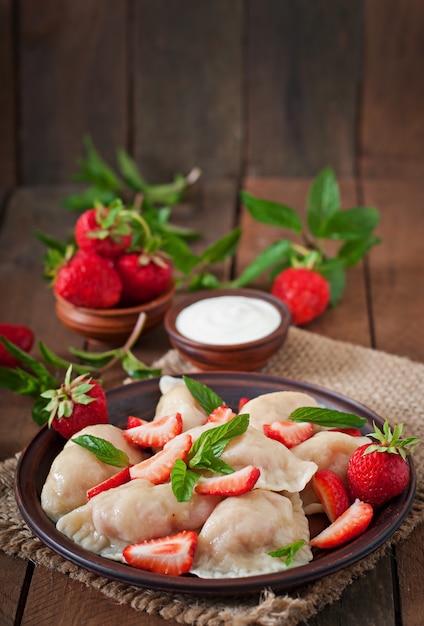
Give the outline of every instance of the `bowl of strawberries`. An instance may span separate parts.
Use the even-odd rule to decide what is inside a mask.
[[[138,231],[133,226],[134,212],[125,209],[119,201],[108,207],[99,204],[81,214],[74,227],[74,241],[63,249],[60,261],[50,273],[56,302],[56,313],[60,321],[71,330],[91,342],[120,346],[131,334],[141,314],[145,313],[143,331],[162,322],[166,312],[170,306],[175,292],[172,263],[163,252],[152,245],[146,245],[146,238],[141,244],[135,235]]]

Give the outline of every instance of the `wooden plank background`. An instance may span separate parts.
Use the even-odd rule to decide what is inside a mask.
[[[145,176],[152,181],[168,180],[176,171],[187,172],[194,164],[201,167],[206,178],[254,176],[309,177],[328,164],[340,175],[393,176],[420,178],[424,163],[424,45],[424,4],[419,0],[235,0],[121,0],[0,0],[0,185],[68,183],[76,170],[76,158],[83,153],[82,136],[88,132],[103,155],[113,163],[117,147],[125,147],[135,156]]]

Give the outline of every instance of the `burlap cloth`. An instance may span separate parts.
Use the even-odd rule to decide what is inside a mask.
[[[385,545],[356,564],[302,588],[279,594],[264,589],[261,594],[228,599],[202,598],[139,589],[96,576],[72,564],[53,552],[34,536],[20,517],[13,494],[13,479],[17,459],[9,459],[0,464],[0,547],[6,554],[14,555],[63,573],[95,589],[116,602],[128,604],[136,610],[161,615],[164,620],[173,619],[182,624],[217,626],[242,626],[254,624],[269,626],[281,625],[292,626],[311,617],[328,604],[340,597],[346,586],[363,573],[373,568],[377,561],[386,554],[391,546],[406,538],[424,518],[424,445],[417,445],[414,457],[418,480],[416,496],[413,508],[401,527]],[[424,440],[424,365],[393,355],[321,337],[301,329],[291,328],[285,346],[265,368],[263,372],[317,384],[361,402],[392,423],[401,422],[405,424],[405,435],[418,437]],[[164,368],[163,373],[178,374],[191,371],[189,365],[180,359],[174,351],[170,351],[154,365]]]

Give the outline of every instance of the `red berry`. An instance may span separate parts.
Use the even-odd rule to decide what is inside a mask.
[[[116,269],[122,281],[122,302],[126,305],[138,304],[149,301],[157,297],[166,291],[171,284],[172,267],[169,262],[158,255],[151,256],[143,253],[128,253],[120,256],[116,262]]]
[[[283,271],[276,276],[272,286],[271,293],[286,304],[291,311],[293,324],[301,326],[308,323],[323,313],[326,309],[330,301],[330,288],[327,280],[316,271],[304,268],[295,268],[291,267]]]
[[[82,249],[93,252],[106,257],[116,257],[123,253],[130,245],[132,240],[132,229],[124,213],[121,211],[102,206],[87,210],[81,214],[76,223],[74,233],[77,245]]]
[[[275,421],[270,424],[264,424],[263,427],[264,434],[268,437],[277,441],[283,444],[288,448],[293,448],[313,436],[313,424],[308,422],[279,421]]]
[[[344,483],[340,476],[331,470],[324,469],[316,472],[312,480],[313,488],[323,507],[324,511],[331,522],[333,522],[349,507],[350,503],[347,491]]]
[[[25,326],[6,323],[0,323],[0,336],[2,336],[22,350],[28,352],[31,350],[34,340],[34,334],[32,330]],[[0,365],[6,367],[16,367],[19,363],[18,359],[11,355],[3,344],[4,343],[0,342]]]
[[[253,489],[260,475],[260,469],[249,465],[241,469],[227,475],[222,475],[214,476],[210,478],[200,479],[195,488],[196,493],[203,495],[234,496],[241,495]]]
[[[349,508],[348,508],[332,523],[310,541],[310,545],[316,547],[323,549],[329,549],[336,548],[349,542],[362,534],[367,529],[373,518],[373,508],[367,503],[356,500]]]
[[[64,381],[58,389],[43,392],[40,396],[50,400],[45,408],[50,415],[48,424],[67,439],[87,426],[102,423],[108,423],[108,413],[106,395],[102,386],[86,374],[79,376],[71,381],[72,371],[72,365],[67,370]]]
[[[122,284],[118,274],[115,270],[112,261],[92,252],[78,250],[67,264],[58,271],[54,284],[54,292],[76,306],[88,308],[104,309],[113,307],[119,302],[122,290]]]
[[[188,573],[192,565],[197,544],[197,532],[189,530],[184,530],[172,535],[152,539],[127,546],[123,551],[123,558],[130,565],[137,568],[161,574],[177,576]]]
[[[131,444],[142,447],[163,447],[169,441],[181,433],[183,428],[183,421],[180,413],[176,412],[151,421],[147,421],[123,431],[124,438]]]
[[[169,478],[176,459],[185,459],[192,445],[192,438],[187,432],[182,434],[166,443],[163,449],[152,456],[131,467],[130,470],[131,479],[136,479],[141,478],[149,481],[155,484],[160,484],[166,482]]]

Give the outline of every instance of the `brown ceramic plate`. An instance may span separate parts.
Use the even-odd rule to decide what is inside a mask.
[[[208,595],[231,595],[258,592],[264,589],[283,590],[314,581],[348,566],[361,559],[382,545],[399,527],[412,505],[416,484],[416,476],[413,464],[410,458],[411,479],[407,489],[376,514],[372,524],[364,534],[344,547],[330,551],[317,553],[313,561],[303,566],[282,572],[242,578],[212,579],[203,579],[192,576],[166,576],[138,570],[124,564],[108,560],[82,549],[56,530],[55,526],[42,510],[40,504],[40,493],[53,460],[63,447],[64,441],[57,433],[44,427],[35,437],[21,455],[17,470],[15,484],[15,494],[21,514],[31,529],[45,544],[70,561],[101,576],[139,587],[172,592]],[[371,410],[354,401],[316,386],[287,379],[254,373],[206,373],[191,375],[210,387],[232,407],[236,408],[240,397],[254,397],[260,394],[282,390],[302,391],[311,394],[324,406],[359,415],[367,419],[368,424],[363,433],[372,431],[372,421],[382,426],[383,420]],[[128,414],[135,414],[144,419],[151,419],[160,394],[157,379],[150,379],[111,390],[108,394],[111,422],[124,428]]]

